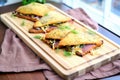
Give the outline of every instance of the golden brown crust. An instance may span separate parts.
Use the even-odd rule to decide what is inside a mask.
[[[40,21],[36,21],[33,26],[33,28],[42,27],[42,23]]]
[[[29,30],[29,33],[44,33],[44,31],[42,30],[38,30],[33,28]]]
[[[59,42],[59,46],[67,46],[74,45],[87,44],[96,44],[100,46],[102,42],[101,41],[100,37],[94,34],[87,33],[89,32],[87,31],[86,31],[78,29],[76,30],[76,29],[72,31],[74,32],[70,31],[72,32],[70,33]]]
[[[16,10],[18,12],[25,14],[33,14],[39,16],[43,16],[50,11],[54,9],[48,7],[47,5],[34,2],[32,3],[31,3],[27,5],[18,7]]]
[[[72,19],[64,15],[59,12],[55,11],[49,11],[51,12],[47,12],[49,13],[47,14],[38,21],[35,23],[33,27],[41,27],[46,25],[58,23],[70,21]]]
[[[47,6],[47,5],[34,2],[32,3],[31,3],[27,5],[18,7],[16,10],[16,11],[13,12],[14,15],[18,17],[26,19],[32,21],[36,22],[37,21],[43,16],[49,12],[50,11],[55,10],[52,8]]]
[[[51,31],[48,33],[46,33],[45,38],[48,39],[61,39],[65,36],[72,30],[74,29],[74,27],[73,23],[67,22],[65,23],[64,23],[60,25],[55,29]]]

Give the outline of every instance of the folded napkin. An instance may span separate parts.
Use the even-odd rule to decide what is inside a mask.
[[[0,71],[3,72],[15,72],[28,71],[32,71],[42,69],[50,69],[44,62],[43,64],[43,60],[42,60],[36,55],[35,54],[35,53],[22,42],[23,41],[19,39],[16,34],[9,29],[7,30],[6,31],[3,43],[1,47],[2,49],[2,51],[0,55]]]
[[[26,46],[28,45],[25,45],[21,39],[18,38],[16,34],[9,29],[7,29],[5,35],[4,40],[1,47],[2,50],[0,54],[0,72],[22,72],[29,71],[42,70],[45,75],[45,77],[49,80],[64,80],[54,72],[41,58],[36,55],[35,54],[31,49]],[[89,72],[84,75],[76,77],[74,80],[78,80],[93,79],[101,78],[106,77],[113,75],[114,75],[120,72],[120,60],[115,60],[117,61],[114,61],[104,66],[100,67],[100,68]],[[81,13],[80,12],[80,16],[81,14],[84,15],[84,14],[82,14],[81,10],[82,9],[76,9],[72,10],[69,10],[72,12],[71,15],[76,13],[76,10],[80,10]],[[94,29],[98,29],[98,25],[97,27],[94,27]],[[87,18],[91,20],[91,19],[89,17],[85,17]],[[90,25],[93,22],[91,21]],[[77,15],[79,16],[78,12]],[[84,22],[86,21],[87,23],[86,19]],[[83,9],[82,11],[84,12]],[[88,23],[89,25],[89,20]],[[94,21],[93,24],[94,26]],[[87,15],[86,13],[85,16],[86,15]]]
[[[96,30],[98,30],[99,27],[97,23],[89,17],[87,13],[81,8],[77,8],[75,9],[71,9],[66,11],[66,13],[67,13],[72,16],[78,20],[82,22],[88,26]]]

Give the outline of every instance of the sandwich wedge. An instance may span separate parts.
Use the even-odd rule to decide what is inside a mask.
[[[83,30],[79,28],[73,30],[60,41],[59,46],[64,46],[69,45],[67,46],[72,45],[86,44],[93,44],[100,45],[99,40],[100,42],[100,37],[96,35],[95,35],[94,31],[93,34],[91,31],[83,29]],[[90,32],[91,32],[91,33],[90,34]]]
[[[34,26],[33,24],[33,29],[29,29],[31,30],[28,32],[33,33],[38,33],[45,32],[49,31],[49,28],[57,27],[58,24],[59,26],[59,24],[71,21],[71,18],[68,17],[57,11],[51,11],[49,12],[40,19],[39,21],[35,22]],[[48,29],[48,30],[47,31],[47,29]]]
[[[61,39],[65,36],[71,31],[75,28],[74,23],[66,22],[67,23],[63,23],[59,25],[56,29],[52,30],[48,33],[47,32],[45,38],[48,39]]]
[[[48,12],[45,16],[44,14],[44,17],[43,17],[38,21],[34,24],[34,27],[41,27],[46,25],[55,24],[63,22],[70,21],[72,19],[68,17],[57,11],[52,11]]]
[[[63,30],[58,29],[60,28],[50,31],[52,32],[47,33],[45,38],[44,42],[51,46],[52,49],[56,49],[59,48],[65,50],[65,51],[70,53],[72,54],[76,54],[80,56],[84,56],[85,54],[90,53],[90,52],[98,47],[99,47],[103,44],[103,40],[97,35],[93,32],[92,31],[81,28],[78,28],[74,27],[72,28],[68,30],[69,29]]]
[[[47,5],[34,2],[32,3],[31,3],[27,5],[18,7],[13,13],[15,16],[26,19],[33,21],[37,21],[43,16],[47,13],[52,10],[54,10],[54,9],[47,6]]]
[[[74,23],[67,22],[65,23],[63,23],[59,25],[56,29],[52,30],[49,32],[45,34],[45,39],[43,41],[52,47],[52,49],[54,49],[58,47],[58,44],[60,40],[68,34],[70,33],[68,32],[70,32],[75,28],[73,24]]]
[[[64,47],[66,51],[68,51],[74,54],[81,55],[79,56],[84,56],[86,54],[91,52],[91,50],[93,50],[98,47],[100,47],[103,43],[103,41],[100,37],[90,30],[87,30],[78,28],[71,31],[71,32],[62,39],[60,41],[58,45],[58,47]]]

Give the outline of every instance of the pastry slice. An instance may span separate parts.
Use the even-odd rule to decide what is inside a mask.
[[[54,49],[58,47],[58,44],[60,40],[68,34],[70,33],[68,32],[70,32],[76,27],[72,24],[74,23],[67,22],[66,23],[60,24],[56,29],[52,30],[49,32],[45,34],[45,39],[43,41],[52,47],[52,49]]]
[[[62,39],[59,41],[58,46],[59,47],[64,47],[65,50],[70,52],[73,53],[78,54],[76,55],[84,56],[86,54],[92,52],[90,51],[98,47],[99,47],[103,44],[103,40],[97,35],[93,32],[89,30],[82,29],[78,28],[80,29],[75,29],[73,30],[67,35]]]
[[[47,5],[34,2],[32,3],[31,3],[27,5],[18,7],[13,13],[15,16],[26,19],[33,21],[37,21],[38,20],[43,16],[49,12],[50,11],[55,9],[52,8],[47,6]]]
[[[59,25],[66,22],[71,22],[72,24],[72,22],[71,18],[68,17],[64,15],[59,12],[55,11],[50,11],[49,13],[42,17],[39,21],[35,22],[35,23],[32,29],[29,30],[30,33],[45,33],[50,31],[54,29]]]
[[[74,23],[67,22],[62,24],[61,24],[58,26],[59,27],[53,30],[48,33],[46,33],[45,38],[48,39],[61,39],[65,36],[76,27],[72,24]]]
[[[47,13],[47,14],[34,24],[34,27],[40,27],[48,25],[52,24],[50,25],[52,25],[61,23],[66,22],[71,20],[72,19],[64,15],[57,11],[51,11]]]
[[[60,41],[59,46],[73,45],[86,44],[93,44],[100,45],[101,41],[101,38],[98,36],[93,32],[92,31],[79,28],[77,29],[75,29],[70,32],[72,33],[70,33],[66,36]]]

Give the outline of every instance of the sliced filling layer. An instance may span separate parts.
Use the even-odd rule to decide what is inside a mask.
[[[23,18],[31,21],[35,21],[34,22],[39,20],[42,16],[38,16],[33,14],[25,14],[15,11],[13,11],[12,14],[20,18]]]

